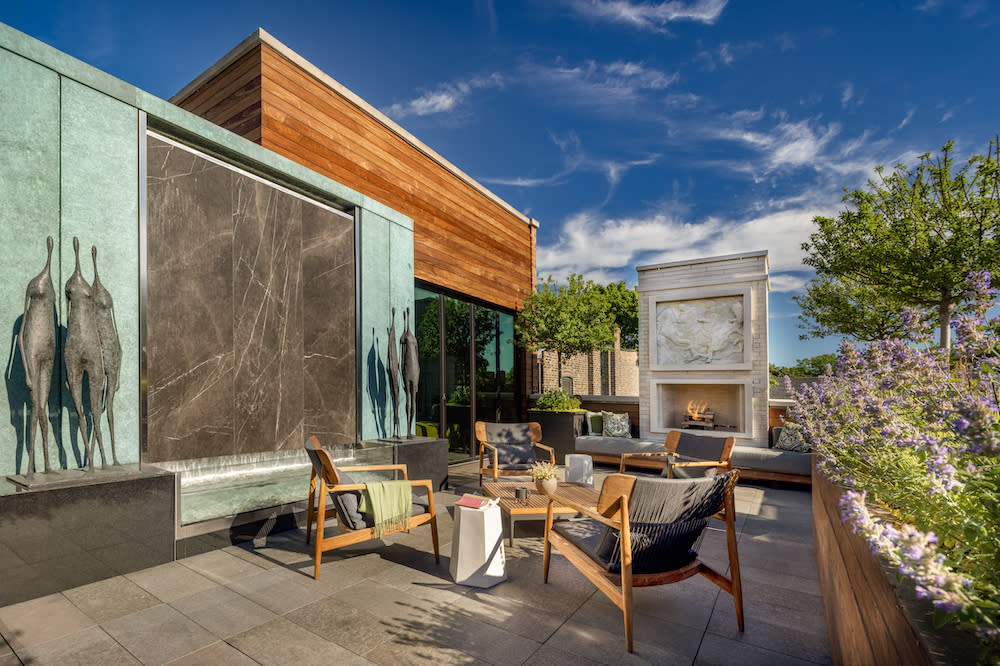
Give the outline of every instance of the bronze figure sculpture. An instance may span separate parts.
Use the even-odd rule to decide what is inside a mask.
[[[387,373],[392,407],[392,438],[399,438],[399,417],[398,413],[399,391],[399,362],[396,344],[395,321],[395,307],[391,308],[392,316],[391,324],[388,333]]]
[[[93,418],[93,428],[102,459],[102,468],[106,463],[100,427],[100,417],[105,373],[100,340],[97,327],[92,289],[81,273],[79,257],[79,239],[74,237],[73,242],[76,261],[74,272],[65,284],[68,316],[64,357],[67,373],[67,382],[77,413],[81,433],[87,453],[87,471],[94,471],[94,446],[92,438],[88,438],[82,404],[83,373],[88,375],[91,413]]]
[[[31,396],[31,418],[29,424],[27,478],[32,478],[34,473],[34,434],[36,421],[41,434],[45,473],[51,472],[48,448],[47,406],[56,349],[56,340],[54,312],[56,300],[51,274],[51,260],[54,244],[52,236],[47,236],[47,260],[43,271],[30,281],[26,289],[24,313],[21,327],[17,335],[18,346],[24,366],[26,380]]]
[[[113,300],[110,294],[100,281],[97,266],[97,247],[92,245],[92,256],[94,268],[94,277],[92,287],[92,298],[95,320],[101,351],[104,373],[106,379],[104,398],[108,421],[113,465],[120,465],[116,455],[114,419],[114,397],[120,386],[120,375],[122,351],[115,321]],[[99,413],[94,416],[95,423],[99,418]]]
[[[419,359],[417,341],[410,329],[408,320],[409,306],[404,312],[404,331],[401,337],[402,370],[405,394],[405,405],[407,425],[407,438],[413,438],[415,402],[417,387],[419,380]]]

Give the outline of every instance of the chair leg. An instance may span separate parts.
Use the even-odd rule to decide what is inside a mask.
[[[311,473],[309,496],[307,507],[306,545],[310,543],[311,529],[313,521],[315,517],[315,502],[317,478],[315,470],[314,469]]]
[[[632,610],[633,602],[633,592],[631,584],[631,567],[624,567],[621,573],[622,581],[622,607],[624,619],[624,627],[627,652],[631,653],[633,650],[633,614]]]
[[[729,559],[729,569],[731,589],[737,617],[738,628],[740,632],[744,632],[744,618],[741,579],[735,524],[735,501],[730,491],[725,500],[727,547]]]
[[[543,583],[548,583],[549,568],[551,556],[551,549],[550,532],[552,525],[553,516],[551,510],[551,502],[546,515],[546,520],[544,536],[543,557]]]
[[[319,501],[319,505],[316,517],[317,521],[316,526],[316,541],[314,551],[314,579],[319,579],[322,554],[322,548],[324,536],[325,518],[326,491],[325,484],[323,484],[322,491]]]
[[[439,546],[438,531],[437,529],[436,514],[430,519],[430,526],[432,534],[432,540],[436,563],[440,564]]]

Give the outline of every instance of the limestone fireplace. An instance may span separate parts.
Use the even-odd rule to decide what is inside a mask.
[[[715,436],[735,436],[741,444],[767,446],[767,320],[768,260],[766,251],[639,267],[638,287],[640,327],[640,430],[643,437],[655,437],[676,429],[688,429]]]

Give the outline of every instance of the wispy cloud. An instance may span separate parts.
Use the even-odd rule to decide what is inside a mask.
[[[568,6],[580,15],[591,19],[623,24],[645,31],[657,33],[669,33],[665,26],[671,22],[684,21],[697,22],[711,25],[716,22],[727,4],[727,0],[696,0],[685,2],[679,0],[657,3],[636,3],[629,0],[568,0]]]
[[[916,107],[910,107],[907,112],[905,116],[901,121],[894,129],[893,131],[898,131],[902,129],[908,125],[911,121],[915,115],[916,111]]]
[[[549,176],[531,178],[525,177],[480,177],[477,179],[485,183],[519,187],[536,187],[556,185],[565,182],[566,178],[578,170],[583,163],[585,158],[579,137],[575,132],[570,131],[563,136],[558,136],[552,133],[549,134],[550,139],[559,149],[563,157],[563,169]]]
[[[714,71],[718,64],[728,67],[733,65],[736,60],[761,47],[761,43],[755,42],[735,43],[723,42],[714,51],[702,50],[692,60],[707,71]]]
[[[488,76],[474,77],[467,80],[441,84],[414,99],[404,102],[394,104],[382,110],[388,115],[396,119],[400,119],[410,116],[427,116],[436,114],[454,112],[474,90],[479,90],[495,88],[503,88],[505,84],[504,78],[498,73],[494,73]]]
[[[952,119],[961,108],[972,103],[972,98],[970,97],[959,103],[949,107],[944,111],[938,123],[944,123]]]
[[[842,108],[846,108],[849,103],[854,96],[854,84],[851,82],[847,82],[843,87],[841,98],[841,104]]]
[[[589,108],[618,113],[644,99],[645,94],[665,90],[679,79],[679,74],[663,72],[639,62],[618,61],[610,63],[600,63],[590,60],[573,66],[558,58],[553,64],[526,62],[522,64],[520,71],[523,82],[545,92],[546,99],[577,108]]]
[[[550,133],[550,138],[560,150],[563,156],[564,166],[560,171],[549,176],[532,178],[479,177],[483,183],[521,187],[542,187],[562,184],[571,175],[577,172],[585,172],[600,173],[608,184],[608,192],[602,206],[610,200],[619,184],[630,169],[654,164],[661,156],[654,154],[634,160],[595,159],[587,157],[584,152],[578,135],[572,131],[561,137]]]
[[[778,38],[778,45],[781,52],[786,52],[796,49],[796,44],[790,33],[782,33]]]
[[[915,6],[915,10],[923,12],[932,12],[938,10],[943,4],[943,0],[924,0]]]

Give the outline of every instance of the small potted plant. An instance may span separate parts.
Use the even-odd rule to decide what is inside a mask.
[[[548,495],[556,491],[558,484],[558,469],[553,463],[541,461],[533,464],[530,471],[531,478],[535,480],[536,488],[539,492]]]

